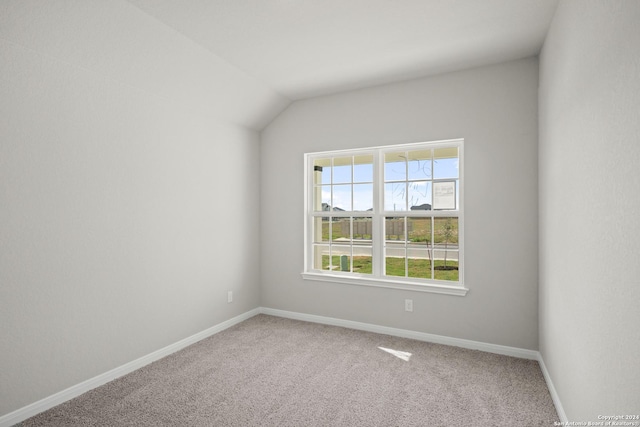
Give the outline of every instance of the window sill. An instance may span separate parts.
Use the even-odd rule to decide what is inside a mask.
[[[434,293],[461,296],[465,296],[469,290],[465,287],[442,284],[432,284],[417,283],[396,279],[385,279],[363,276],[356,277],[333,274],[310,272],[302,272],[303,279],[308,280],[329,282],[363,286],[370,286],[413,291]]]

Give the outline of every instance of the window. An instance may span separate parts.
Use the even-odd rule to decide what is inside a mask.
[[[463,140],[444,141],[305,154],[305,263],[303,277],[307,279],[461,295],[466,295],[463,279]]]

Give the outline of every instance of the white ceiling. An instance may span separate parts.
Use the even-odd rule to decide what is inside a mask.
[[[283,95],[293,100],[500,62],[534,55],[539,52],[559,0],[188,0],[128,0],[132,4],[186,36],[236,67],[262,81]]]

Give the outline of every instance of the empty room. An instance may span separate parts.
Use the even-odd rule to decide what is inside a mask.
[[[0,0],[0,427],[25,426],[640,426],[640,174],[640,0]]]

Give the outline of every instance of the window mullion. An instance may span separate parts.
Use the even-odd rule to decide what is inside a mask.
[[[328,239],[329,254],[328,263],[328,270],[332,272],[332,264],[333,256],[332,252],[333,248],[333,241],[332,237],[333,231],[332,232],[333,224],[333,217],[329,216]]]
[[[409,224],[408,220],[409,204],[410,206],[409,195],[409,182],[408,175],[409,177],[408,161],[409,155],[408,151],[405,151],[404,161],[405,165],[405,200],[403,224],[404,236],[404,270],[405,272],[404,277],[408,277],[409,273],[408,268],[409,268],[408,263],[409,255],[408,240],[409,236],[408,229]]]
[[[353,272],[354,260],[354,241],[353,243],[354,237],[354,228],[353,230],[354,224],[354,217],[350,217],[350,237],[351,241],[350,248],[350,272]]]
[[[431,267],[431,280],[435,279],[435,217],[432,216],[430,221],[431,223],[431,239],[430,246],[431,254],[430,258],[431,262],[430,269]]]
[[[354,234],[353,225],[354,219],[353,215],[349,217],[350,225],[350,242],[349,271],[353,273],[354,257]],[[351,171],[350,186],[351,208],[352,214],[355,209],[354,202],[355,200],[354,192],[354,188],[355,170],[354,172],[355,164],[355,157],[351,155]]]
[[[374,180],[373,184],[374,192],[374,202],[372,224],[372,253],[373,267],[372,272],[375,277],[382,277],[384,273],[384,232],[383,228],[384,224],[381,214],[383,207],[383,192],[384,188],[383,179],[383,164],[381,151],[374,152]]]

